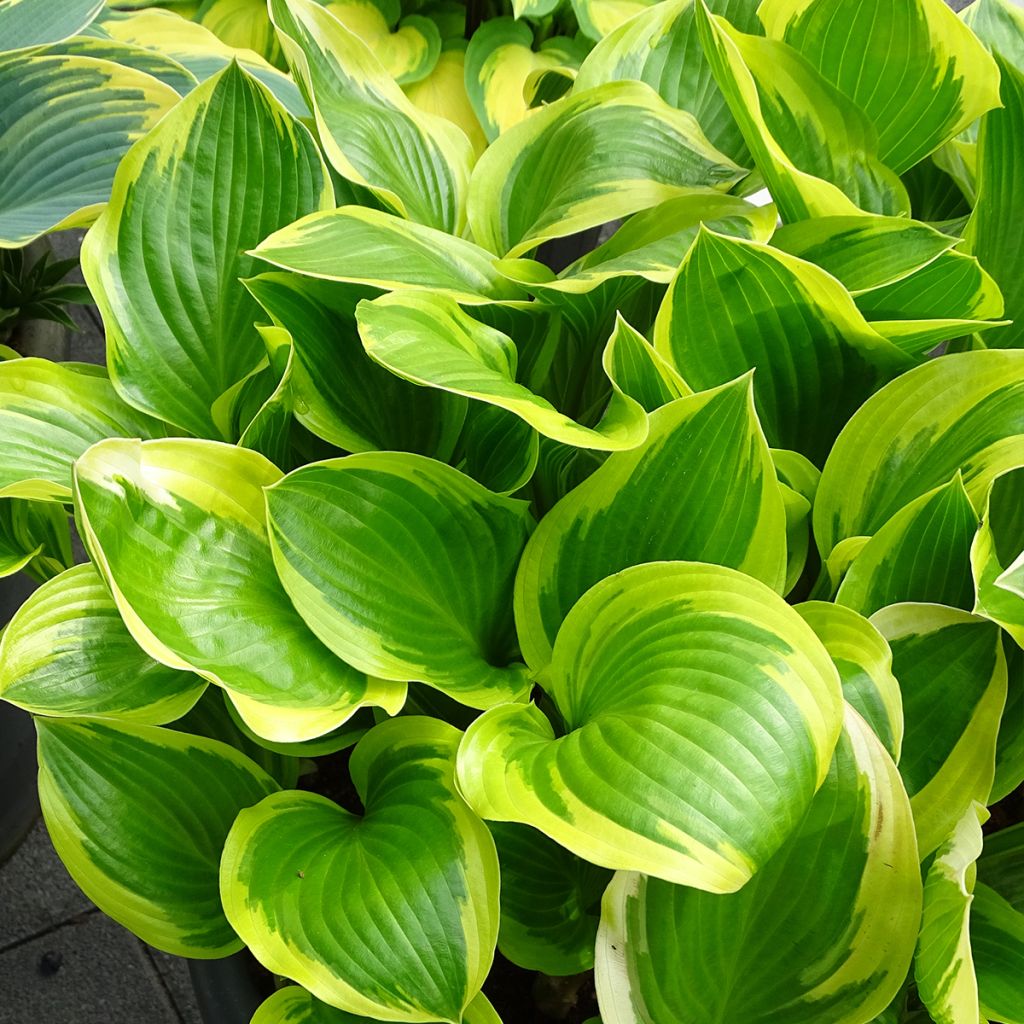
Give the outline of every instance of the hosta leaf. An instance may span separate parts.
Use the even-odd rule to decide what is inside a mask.
[[[475,402],[470,404],[460,442],[457,467],[492,491],[499,494],[511,494],[528,484],[539,462],[539,435],[526,421],[498,406]]]
[[[191,958],[219,958],[242,947],[223,913],[218,886],[218,870],[224,841],[238,813],[278,789],[273,780],[252,761],[226,744],[153,726],[118,724],[91,719],[38,719],[40,801],[50,839],[75,882],[100,909],[156,948]]]
[[[160,126],[134,147],[118,169],[111,205],[87,237],[82,250],[83,270],[105,321],[111,376],[120,393],[134,405],[201,436],[234,439],[224,418],[213,415],[217,400],[256,367],[266,351],[254,324],[259,306],[237,279],[251,273],[256,261],[244,252],[272,231],[307,213],[334,205],[327,169],[309,133],[253,78],[233,64],[192,92]]]
[[[582,32],[591,39],[598,40],[644,9],[653,5],[658,0],[572,0],[572,6],[578,20]]]
[[[297,420],[313,433],[347,451],[382,450],[409,450],[447,460],[452,454],[466,415],[466,399],[436,389],[416,387],[380,366],[367,356],[356,329],[355,308],[363,298],[377,294],[363,287],[301,278],[294,274],[265,273],[244,283],[272,318],[291,334],[295,356],[291,383]]]
[[[280,327],[256,325],[267,349],[267,357],[257,369],[223,397],[230,398],[228,418],[232,434],[237,434],[240,446],[259,452],[277,465],[292,468],[291,436],[293,404],[291,381],[294,365],[294,347],[289,333]]]
[[[513,340],[500,330],[472,318],[449,295],[403,290],[386,295],[358,307],[357,318],[364,347],[370,357],[407,381],[440,389],[488,403],[514,413],[544,435],[565,444],[601,450],[631,449],[642,442],[647,432],[646,415],[639,404],[614,387],[606,411],[595,427],[584,426],[517,381],[519,353]]]
[[[639,448],[612,455],[597,471],[565,497],[544,518],[525,550],[516,579],[515,612],[521,648],[530,666],[539,672],[549,661],[557,633],[570,609],[595,583],[631,565],[664,560],[690,560],[720,564],[741,570],[780,592],[784,584],[786,561],[785,514],[773,464],[753,408],[750,378],[744,378],[723,387],[676,401],[651,414],[649,437]]]
[[[183,97],[198,84],[196,77],[185,67],[165,54],[130,43],[92,36],[74,36],[61,42],[48,46],[46,54],[90,57],[110,61],[149,75],[162,81]]]
[[[410,288],[449,293],[461,303],[472,304],[493,300],[523,298],[523,292],[495,269],[495,257],[472,243],[384,212],[356,206],[348,206],[308,216],[268,236],[252,254],[278,267],[317,278],[361,284],[387,290]]]
[[[263,489],[280,479],[282,473],[256,452],[208,441],[178,440],[147,442],[112,440],[93,446],[74,468],[79,531],[132,636],[150,656],[170,667],[191,670],[226,689],[249,727],[271,740],[295,741],[319,736],[342,724],[362,705],[383,706],[393,713],[404,703],[404,687],[369,679],[332,655],[305,626],[276,577],[267,533]]]
[[[603,354],[603,365],[609,380],[614,381],[624,394],[635,400],[649,413],[676,399],[693,393],[679,374],[654,348],[645,337],[629,325],[619,314],[617,318],[615,328]]]
[[[801,618],[765,585],[732,569],[691,562],[660,562],[629,568],[597,584],[576,604],[561,626],[543,683],[566,727],[559,739],[537,705],[508,705],[492,709],[470,725],[459,752],[459,787],[476,811],[489,820],[529,823],[592,864],[637,871],[715,892],[734,892],[765,864],[800,820],[825,776],[840,725],[842,704],[838,675],[824,648]]]
[[[977,351],[945,356],[907,372],[872,396],[855,414],[836,441],[823,472],[814,511],[814,532],[823,555],[828,555],[843,539],[873,534],[910,501],[949,482],[959,468],[975,509],[980,507],[992,481],[1007,470],[1024,464],[1024,353]]]
[[[497,496],[451,467],[417,455],[387,452],[359,454],[298,469],[267,491],[268,520],[275,565],[290,598],[313,632],[332,650],[357,668],[385,679],[423,681],[472,706],[483,707],[521,696],[528,686],[524,667],[516,663],[510,602],[514,571],[533,522],[526,503]]]
[[[441,49],[441,34],[432,19],[414,13],[402,19],[393,31],[380,6],[372,0],[329,0],[328,9],[348,29],[362,40],[378,59],[388,74],[400,84],[404,85],[419,81],[427,76],[437,63]]]
[[[469,222],[478,243],[502,256],[520,256],[544,241],[577,232],[655,205],[700,185],[725,191],[744,174],[741,169],[710,145],[693,116],[668,106],[650,87],[638,82],[616,82],[570,96],[539,109],[525,121],[506,132],[483,154],[472,175],[469,196]],[[669,164],[663,160],[666,150],[675,154]]]
[[[852,561],[836,596],[836,602],[868,615],[889,605],[904,602],[928,602],[971,610],[973,596],[969,555],[979,521],[958,472],[950,482],[913,500],[893,516],[864,546]]]
[[[860,210],[881,214],[909,214],[909,197],[897,176],[878,159],[876,130],[862,111],[825,80],[798,52],[780,42],[737,31],[697,0],[698,30],[709,65],[785,223],[812,217],[857,214]]]
[[[982,824],[989,814],[981,804],[975,803],[967,809],[951,834],[938,849],[925,878],[923,914],[914,971],[919,997],[927,1008],[935,1024],[971,1024],[979,1018],[978,986],[972,959],[969,926],[977,859],[982,850]]]
[[[460,233],[465,217],[465,198],[473,155],[471,144],[461,130],[445,118],[429,115],[412,104],[363,41],[314,0],[270,0],[270,11],[296,78],[312,98],[317,127],[326,155],[340,174],[356,184],[366,186],[399,214],[411,220],[455,234]]]
[[[743,137],[714,78],[697,32],[695,0],[668,0],[645,9],[604,36],[582,64],[575,85],[576,90],[588,89],[607,82],[622,80],[640,80],[651,86],[672,106],[692,113],[713,145],[742,165],[751,159]],[[740,31],[756,34],[761,32],[756,0],[711,0],[707,5],[711,12],[722,16]]]
[[[828,776],[805,816],[780,850],[738,893],[719,896],[629,873],[618,874],[606,894],[597,949],[597,994],[604,1018],[622,1024],[704,1024],[709,1021],[734,1021],[746,1024],[863,1024],[888,1005],[902,984],[911,958],[920,918],[921,889],[910,809],[899,775],[879,741],[855,712],[849,711]]]
[[[1024,648],[1024,641],[1024,515],[1024,469],[1018,469],[997,478],[994,482],[985,503],[982,522],[970,548],[970,556],[975,588],[974,611],[1000,624]]]
[[[41,46],[60,41],[76,34],[88,26],[103,8],[103,0],[66,0],[56,5],[48,0],[0,0],[0,43],[5,52]]]
[[[722,234],[767,242],[777,222],[774,206],[756,207],[736,197],[702,190],[663,202],[630,218],[604,243],[569,266],[558,279],[543,283],[543,288],[573,292],[587,292],[604,282],[625,275],[635,275],[660,284],[669,284],[703,224]]]
[[[354,1015],[323,1002],[299,986],[288,986],[274,993],[261,1005],[252,1019],[251,1024],[374,1024],[370,1018]],[[484,995],[480,993],[469,1004],[462,1019],[462,1024],[502,1024],[499,1018]]]
[[[158,437],[166,433],[166,426],[125,404],[117,395],[102,369],[82,364],[58,364],[34,357],[0,362],[0,434],[4,439],[4,456],[0,463],[0,497],[19,497],[70,501],[72,463],[97,441],[114,436]]]
[[[998,103],[998,70],[980,42],[942,0],[766,0],[757,11],[770,36],[794,46],[816,69],[864,111],[878,130],[879,156],[898,173],[907,170]]]
[[[996,57],[1001,77],[1000,91],[1001,107],[986,114],[982,121],[978,144],[978,178],[976,203],[966,231],[968,247],[999,285],[1005,301],[1005,317],[1014,323],[989,333],[986,343],[991,347],[1024,348],[1024,262],[1012,225],[1024,215],[1024,210],[1019,183],[1024,173],[1024,67],[1016,67],[997,53]]]
[[[569,53],[568,40],[550,39],[538,51],[534,51],[534,34],[526,23],[503,17],[486,20],[473,35],[466,50],[465,71],[468,94],[477,118],[485,133],[487,140],[491,141],[526,117],[531,106],[524,90],[531,75],[577,64],[586,51],[586,47],[578,47],[579,53]]]
[[[1019,70],[1024,71],[1024,12],[1011,0],[974,0],[961,13],[961,18],[988,49],[1000,55]]]
[[[0,697],[33,713],[54,716],[92,715],[159,725],[180,717],[195,703],[207,685],[195,675],[168,668],[149,658],[133,640],[99,575],[91,565],[79,565],[46,582],[24,602],[0,638]]]
[[[983,1015],[987,1018],[1007,1024],[1024,1024],[1024,915],[1016,910],[998,894],[980,882],[975,889],[971,918],[971,941]]]
[[[910,361],[864,321],[847,292],[829,275],[815,266],[759,243],[726,237],[702,227],[669,287],[654,328],[655,346],[696,391],[719,385],[755,367],[754,392],[759,416],[771,445],[801,452],[817,464],[823,462],[839,429],[878,384]]]
[[[994,803],[1006,797],[1024,782],[1024,650],[1004,632],[1004,652],[1007,662],[1008,688],[1007,701],[1000,727],[996,753],[996,771],[989,802]],[[1024,900],[1019,908],[1024,913]]]
[[[487,146],[488,141],[471,102],[465,81],[466,52],[460,48],[443,49],[432,72],[425,78],[406,87],[404,91],[414,106],[428,114],[443,117],[461,128],[471,143],[474,154],[478,156]]]
[[[93,220],[110,197],[116,169],[131,144],[151,129],[181,99],[173,89],[150,76],[107,60],[76,56],[38,55],[0,56],[0,107],[5,113],[0,129],[0,176],[6,182],[0,202],[0,248],[17,248],[52,230],[86,225]]]
[[[228,919],[265,967],[298,982],[319,998],[351,1013],[402,1021],[441,1021],[459,1024],[490,969],[498,926],[498,861],[488,829],[465,805],[454,789],[453,765],[460,732],[443,722],[417,717],[396,719],[378,726],[356,746],[350,765],[353,781],[367,810],[361,819],[315,793],[279,793],[240,815],[230,834],[222,861],[221,890]]]
[[[23,569],[30,576],[41,581],[51,578],[73,564],[68,515],[63,505],[52,501],[33,501],[17,498],[0,498],[0,580]]]
[[[839,673],[845,699],[872,729],[894,761],[899,763],[904,730],[903,706],[898,682],[892,671],[892,654],[887,642],[874,625],[855,611],[826,602],[812,601],[797,605],[796,610],[814,631],[827,650]]]
[[[294,117],[310,117],[310,111],[294,81],[254,52],[235,48],[222,41],[206,27],[186,19],[173,11],[153,8],[122,12],[108,8],[99,22],[90,26],[90,34],[144,47],[171,58],[186,68],[201,83],[221,71],[233,61],[262,82]]]
[[[1024,913],[1024,875],[1020,870],[1021,858],[1024,854],[1024,821],[990,834],[985,838],[984,847],[977,864],[978,880],[994,890],[1017,910]]]
[[[857,215],[821,217],[781,226],[770,239],[772,245],[802,259],[816,264],[838,279],[848,291],[854,294],[902,281],[954,247],[958,240],[937,230],[931,225],[901,217]]]
[[[931,604],[897,604],[876,613],[871,620],[888,641],[893,654],[893,672],[899,682],[905,716],[905,732],[899,769],[909,792],[922,859],[939,847],[974,801],[986,804],[993,780],[996,740],[1007,691],[1007,675],[998,626],[959,610]]]
[[[273,63],[279,62],[281,57],[280,45],[268,16],[266,4],[261,0],[203,0],[195,16],[194,20],[210,31],[228,46],[253,52]]]
[[[535,829],[525,825],[495,822],[490,827],[497,848],[501,871],[501,914],[498,946],[504,956],[524,969],[539,971],[550,976],[572,975],[593,968],[594,946],[599,923],[601,897],[612,876],[610,871],[582,860]]]

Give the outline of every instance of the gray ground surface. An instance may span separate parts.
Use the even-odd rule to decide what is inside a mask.
[[[99,911],[80,892],[57,857],[40,821],[10,861],[0,867],[0,1024],[201,1024],[185,961],[149,948]],[[98,315],[94,309],[80,309],[74,315],[82,329],[71,337],[70,360],[104,362],[104,343]],[[76,254],[81,232],[68,232],[52,236],[54,250],[61,257]]]

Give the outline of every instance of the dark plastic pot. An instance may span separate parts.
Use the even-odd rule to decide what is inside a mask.
[[[261,966],[246,949],[229,957],[217,960],[190,960],[188,965],[199,1011],[205,1024],[250,1024],[251,1018],[262,1002],[275,991],[273,976]]]
[[[39,814],[39,807],[36,781],[37,769],[35,747],[35,732],[29,714],[0,701],[0,835],[0,863],[6,861],[15,851],[31,828]],[[19,573],[0,580],[0,625],[5,625],[36,586],[32,580]]]

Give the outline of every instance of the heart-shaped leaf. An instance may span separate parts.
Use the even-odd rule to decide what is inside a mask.
[[[516,662],[510,605],[514,570],[533,524],[526,503],[498,496],[451,467],[420,456],[387,452],[359,454],[298,469],[266,492],[271,545],[278,574],[293,603],[314,633],[332,650],[355,667],[384,679],[423,681],[474,707],[485,707],[521,696],[527,687],[526,669]]]
[[[217,959],[241,948],[241,942],[224,916],[217,882],[222,847],[238,812],[278,789],[276,783],[250,759],[224,743],[153,726],[118,724],[92,719],[36,718],[39,746],[39,796],[47,829],[59,856],[78,885],[103,911],[150,944],[180,956]]]
[[[569,610],[590,587],[619,570],[645,562],[677,559],[709,562],[737,568],[781,592],[784,583],[786,560],[785,514],[774,467],[754,411],[750,378],[743,378],[723,387],[673,402],[651,414],[649,438],[638,448],[613,455],[591,476],[559,502],[545,517],[525,549],[516,579],[515,606],[520,645],[530,666],[539,671],[550,659],[555,638]],[[749,482],[742,490],[734,486],[739,478]]]
[[[276,578],[266,526],[263,488],[279,480],[282,473],[257,452],[209,441],[175,440],[148,442],[112,440],[93,446],[75,466],[76,509],[81,535],[131,634],[147,654],[171,668],[188,669],[226,689],[246,722],[259,734],[273,740],[292,741],[321,736],[344,722],[364,705],[382,706],[395,713],[404,703],[405,686],[368,678],[330,653],[308,629]]]
[[[645,873],[715,892],[735,892],[765,863],[799,821],[825,776],[841,723],[842,705],[839,677],[825,649],[797,613],[765,585],[732,569],[690,562],[660,562],[628,568],[591,588],[572,609],[561,626],[543,683],[566,727],[559,738],[537,705],[508,705],[490,710],[469,727],[459,753],[458,781],[470,804],[486,819],[531,824],[591,863]]]
[[[922,859],[934,851],[949,836],[972,802],[987,803],[994,775],[996,742],[1007,693],[1007,670],[997,625],[959,610],[926,604],[900,604],[878,611],[870,620],[888,641],[893,654],[893,672],[899,682],[905,716],[905,731],[899,768],[909,793]]]
[[[135,146],[119,167],[111,203],[82,246],[83,271],[104,319],[112,378],[120,393],[134,405],[200,436],[237,439],[217,401],[252,371],[267,353],[254,324],[259,306],[238,280],[252,273],[256,261],[245,253],[271,232],[312,211],[334,206],[327,168],[308,130],[288,113],[262,84],[234,64],[190,93],[167,119]]]
[[[800,823],[784,845],[737,894],[715,895],[630,873],[617,875],[605,897],[597,949],[597,993],[604,1019],[629,1024],[699,1024],[714,1021],[772,1024],[798,1020],[807,1024],[863,1024],[888,1005],[902,985],[911,960],[920,919],[921,884],[909,802],[893,762],[866,724],[850,709],[827,779]]]
[[[459,1024],[490,969],[498,927],[498,861],[490,833],[454,791],[453,762],[461,733],[441,721],[412,717],[381,723],[356,746],[350,765],[353,781],[367,810],[361,818],[312,793],[282,792],[240,815],[226,843],[221,872],[221,891],[228,919],[261,962],[272,971],[299,982],[315,996],[350,1013],[398,1021],[437,1021]]]
[[[148,657],[125,628],[116,604],[92,565],[78,565],[47,582],[24,602],[0,637],[0,697],[35,714],[63,716],[86,715],[160,725],[180,717],[195,703],[207,685],[198,676],[166,667]]]

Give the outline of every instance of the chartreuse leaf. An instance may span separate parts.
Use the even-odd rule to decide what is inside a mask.
[[[909,214],[908,194],[896,175],[879,160],[877,132],[864,113],[827,81],[801,55],[784,43],[737,31],[726,20],[709,13],[701,0],[695,0],[700,38],[711,69],[785,223],[813,217],[857,214],[860,210],[881,214]]]
[[[647,433],[647,421],[642,406],[612,385],[612,395],[604,415],[594,427],[586,426],[559,411],[549,401],[517,382],[519,352],[513,340],[500,330],[472,318],[451,296],[403,289],[359,305],[357,319],[364,348],[371,358],[403,379],[492,404],[517,415],[543,435],[564,444],[606,451],[629,449],[641,444]]]
[[[150,659],[134,641],[122,621],[117,607],[93,566],[79,565],[46,582],[25,601],[0,637],[0,697],[35,714],[55,716],[87,715],[156,724],[172,721],[188,711],[205,689],[206,683],[193,674],[171,669]]]
[[[80,32],[94,19],[103,7],[103,0],[66,0],[58,5],[46,0],[0,0],[0,44],[5,52],[43,46],[63,40]]]
[[[749,376],[716,389],[674,401],[651,414],[648,438],[639,448],[615,454],[544,516],[525,550],[516,579],[515,612],[521,650],[535,672],[547,665],[559,630],[570,609],[594,584],[622,569],[650,561],[687,560],[713,563],[737,568],[781,593],[786,578],[786,527],[783,503],[772,462],[754,410]]]
[[[261,0],[202,0],[194,20],[210,31],[230,47],[254,52],[271,63],[279,63],[281,59],[281,48],[273,27],[268,16],[266,4]]]
[[[466,193],[473,156],[472,146],[463,131],[446,119],[426,113],[412,104],[365,43],[315,0],[270,0],[270,11],[296,78],[313,101],[316,122],[325,154],[340,174],[357,184],[366,186],[399,214],[416,222],[458,235],[464,225]]]
[[[73,564],[68,515],[63,505],[53,501],[34,501],[17,498],[0,498],[0,579],[24,569],[28,575],[41,581],[51,578]]]
[[[796,610],[814,631],[825,647],[838,670],[846,702],[854,708],[872,729],[894,761],[899,763],[904,729],[903,705],[898,682],[892,671],[892,653],[885,639],[868,619],[850,609],[823,601],[811,601],[797,605]]]
[[[0,130],[0,177],[5,183],[0,203],[0,248],[17,248],[52,230],[88,225],[109,200],[117,166],[131,145],[148,131],[181,99],[174,90],[151,76],[107,60],[76,56],[0,54],[0,109],[5,110]]]
[[[262,82],[294,117],[310,117],[310,111],[294,81],[254,52],[233,47],[222,41],[207,28],[172,11],[155,8],[135,10],[128,12],[114,10],[108,7],[99,21],[90,26],[90,34],[146,48],[171,58],[186,68],[200,83],[221,71],[233,61]]]
[[[0,435],[4,440],[4,456],[0,463],[0,498],[19,497],[61,501],[71,500],[71,466],[94,442],[113,436],[157,437],[166,434],[166,426],[121,401],[101,368],[77,364],[59,364],[35,357],[0,362]]]
[[[1024,469],[1016,469],[994,480],[983,510],[983,520],[970,549],[970,562],[972,566],[975,590],[974,611],[1000,624],[1024,648],[1024,532]]]
[[[603,354],[603,366],[609,380],[614,382],[624,394],[635,400],[649,413],[676,399],[693,393],[679,374],[654,348],[643,335],[630,326],[621,315],[617,314],[615,327]]]
[[[654,345],[696,391],[719,385],[755,367],[754,394],[760,418],[772,446],[800,451],[818,465],[823,462],[839,429],[882,380],[908,365],[910,359],[868,326],[847,292],[834,278],[814,265],[759,243],[720,235],[702,226],[665,296],[654,327]]]
[[[334,205],[327,169],[309,132],[285,110],[261,84],[234,64],[193,91],[167,119],[135,146],[119,167],[111,204],[86,239],[82,252],[83,271],[105,321],[111,376],[120,393],[134,405],[201,436],[233,439],[225,415],[215,416],[214,403],[258,365],[266,350],[253,322],[259,313],[257,303],[237,279],[251,273],[256,261],[245,252],[272,231],[304,214]]]
[[[538,51],[534,51],[534,35],[528,24],[505,17],[488,19],[474,32],[466,51],[465,71],[468,94],[477,118],[485,133],[487,140],[491,141],[526,117],[531,107],[524,90],[531,75],[578,64],[580,59],[586,52],[586,47],[572,47],[571,41],[557,38],[546,41]],[[569,49],[581,51],[570,54]]]
[[[978,883],[975,889],[971,917],[971,943],[983,1017],[1008,1024],[1024,1024],[1024,913],[1019,912],[997,893],[984,884]]]
[[[922,859],[938,848],[973,802],[987,803],[993,780],[996,741],[1007,692],[1007,675],[998,626],[959,610],[932,604],[896,604],[876,613],[871,620],[889,643],[893,657],[893,672],[899,682],[905,716],[905,732],[899,769],[909,792]]]
[[[357,206],[345,206],[334,210],[313,214],[283,228],[262,241],[252,254],[278,267],[317,278],[361,284],[387,290],[410,288],[448,292],[460,303],[473,304],[494,300],[523,298],[525,293],[495,269],[495,257],[472,243],[437,230],[383,212]]]
[[[805,457],[795,452],[783,449],[771,449],[785,509],[787,548],[787,568],[783,594],[789,594],[800,580],[806,567],[810,542],[811,510],[821,472]]]
[[[1019,183],[1024,173],[1024,66],[1015,66],[1000,53],[995,58],[999,67],[1001,108],[989,111],[982,120],[978,143],[978,178],[976,203],[966,231],[968,247],[999,285],[1005,301],[1005,316],[1012,324],[989,333],[986,343],[991,347],[1024,348],[1024,261],[1013,230],[1013,223],[1024,215],[1024,210]]]
[[[276,783],[254,762],[224,743],[153,726],[107,722],[95,719],[36,718],[39,741],[39,796],[47,829],[60,858],[79,887],[100,909],[150,944],[168,952],[199,959],[223,957],[243,945],[224,915],[218,887],[218,872],[223,844],[238,813],[278,789]]]
[[[489,825],[497,847],[501,871],[501,916],[498,945],[505,957],[524,969],[538,971],[550,976],[572,975],[591,969],[594,964],[594,948],[600,915],[601,897],[612,877],[612,872],[582,860],[537,830],[525,825],[497,822]]]
[[[533,523],[526,502],[500,497],[451,467],[422,456],[393,452],[359,454],[302,467],[266,491],[271,548],[278,574],[293,604],[312,630],[330,649],[359,669],[385,679],[422,681],[471,706],[484,707],[523,696],[528,686],[525,668],[516,662],[510,601],[515,568]]]
[[[278,793],[239,815],[226,844],[221,869],[221,894],[229,921],[264,966],[301,984],[318,998],[348,1012],[399,1021],[440,1021],[459,1024],[490,970],[498,927],[499,866],[493,842],[484,824],[467,807],[454,789],[453,768],[460,732],[439,720],[408,716],[380,724],[357,744],[349,766],[353,781],[367,812],[359,818],[323,797],[303,792]]]
[[[996,753],[995,777],[989,799],[989,803],[995,803],[1008,795],[1024,782],[1024,650],[1004,632],[1004,652],[1007,661],[1008,689],[1007,701],[1000,727]],[[1024,913],[1024,901],[1019,907]]]
[[[542,284],[543,289],[570,292],[588,292],[604,282],[626,275],[635,275],[660,284],[670,283],[684,256],[696,237],[702,224],[722,234],[765,242],[771,237],[776,221],[774,206],[756,207],[736,197],[701,189],[667,201],[633,216],[604,243],[572,264],[559,278]]]
[[[637,871],[714,892],[735,892],[760,870],[801,819],[826,774],[843,713],[839,677],[823,646],[795,611],[765,585],[732,569],[693,562],[661,562],[632,567],[603,580],[580,598],[562,624],[543,683],[566,727],[559,738],[537,705],[507,705],[490,710],[470,725],[459,752],[458,784],[472,807],[486,819],[531,824],[591,864]]]
[[[578,20],[582,32],[591,39],[598,40],[644,9],[653,5],[657,0],[572,0],[572,6]]]
[[[839,435],[825,466],[814,510],[814,531],[823,555],[828,556],[843,539],[873,535],[896,513],[914,499],[949,482],[959,468],[975,509],[981,508],[992,481],[1006,471],[1024,464],[1024,352],[974,351],[936,359],[907,372],[868,399]]]
[[[441,49],[441,36],[437,26],[430,18],[415,14],[404,17],[393,31],[380,5],[371,0],[330,0],[326,7],[350,31],[360,38],[379,60],[388,74],[402,85],[420,81],[432,71],[438,60]]]
[[[501,256],[520,256],[547,240],[567,235],[652,207],[699,185],[726,191],[744,172],[708,142],[693,116],[668,106],[649,86],[638,82],[616,82],[571,95],[537,110],[528,119],[508,130],[486,150],[473,172],[469,194],[469,222],[477,242]],[[665,163],[664,152],[671,151],[674,159]]]
[[[863,1024],[888,1005],[902,985],[911,959],[920,918],[921,888],[910,808],[899,775],[880,742],[855,712],[849,709],[827,779],[782,847],[737,894],[715,895],[630,873],[618,874],[605,896],[597,948],[597,993],[604,1019],[619,1024],[703,1024],[711,1020],[761,1024],[800,1021],[804,1024]]]
[[[445,118],[461,128],[471,143],[474,154],[478,156],[487,147],[488,141],[474,109],[466,85],[466,50],[454,46],[442,51],[432,72],[426,77],[405,87],[405,93],[414,106],[428,114]]]
[[[196,77],[186,68],[178,62],[165,54],[133,44],[102,37],[78,35],[46,47],[46,53],[90,57],[114,62],[144,73],[158,79],[175,90],[180,95],[184,96],[198,84]]]
[[[299,986],[290,985],[274,993],[259,1008],[249,1024],[373,1024],[373,1019],[352,1014],[323,1002]],[[461,1024],[501,1024],[500,1019],[482,991],[468,1004]]]
[[[913,500],[898,512],[871,537],[852,561],[835,598],[838,603],[868,615],[889,605],[904,602],[928,602],[971,610],[973,597],[970,563],[971,547],[979,521],[957,471],[950,482]]]
[[[959,1024],[979,1019],[978,987],[972,959],[969,925],[976,871],[975,862],[982,850],[982,824],[989,814],[981,803],[972,803],[951,833],[938,849],[925,878],[923,912],[914,971],[919,997],[927,1008],[935,1024]]]
[[[865,112],[877,130],[880,159],[899,174],[907,170],[998,104],[999,74],[993,60],[976,37],[942,0],[766,0],[757,11],[770,37],[788,42],[839,90]]]
[[[581,90],[616,80],[640,80],[653,87],[669,104],[693,114],[713,145],[742,165],[750,159],[743,137],[715,80],[698,35],[695,0],[669,0],[646,8],[604,36],[581,65],[575,88]],[[759,34],[762,30],[756,14],[757,4],[754,0],[708,0],[708,9],[742,32]]]
[[[255,732],[271,740],[294,741],[323,735],[349,719],[363,705],[382,706],[394,714],[404,702],[405,686],[369,679],[332,655],[305,626],[276,577],[266,528],[263,489],[280,479],[282,473],[258,453],[210,441],[172,440],[145,443],[112,439],[94,446],[75,465],[75,494],[79,531],[133,638],[153,658],[170,667],[190,670],[227,690],[242,717]]]
[[[273,271],[245,281],[246,286],[274,320],[291,334],[295,355],[291,384],[296,419],[313,433],[347,451],[382,450],[410,450],[448,461],[452,454],[466,415],[466,399],[437,389],[416,387],[373,362],[364,350],[356,327],[355,308],[363,298],[377,294],[364,287],[316,280]]]

